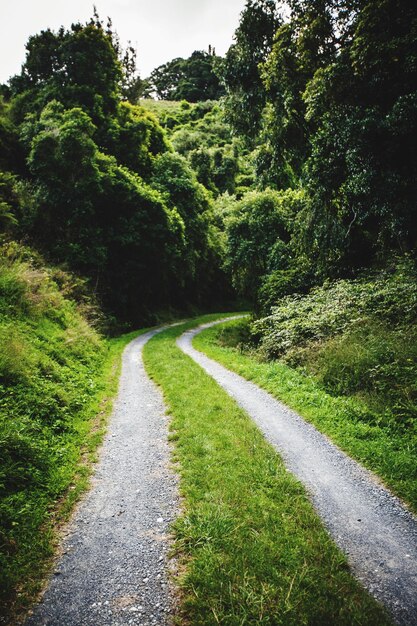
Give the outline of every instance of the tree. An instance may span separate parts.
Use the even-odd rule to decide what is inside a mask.
[[[417,243],[415,224],[416,189],[417,101],[417,79],[414,71],[415,63],[417,12],[413,5],[392,0],[382,0],[378,2],[365,2],[350,25],[351,36],[345,41],[334,62],[316,73],[306,90],[307,113],[315,129],[311,139],[312,150],[306,170],[311,200],[304,224],[305,244],[315,256],[323,273],[352,271],[359,267],[368,266],[393,251],[415,250]]]
[[[232,277],[233,284],[240,294],[254,301],[257,295],[263,277],[275,270],[288,268],[290,257],[289,245],[290,239],[290,222],[294,215],[293,199],[275,191],[268,190],[261,192],[254,191],[246,194],[242,200],[236,203],[225,219],[227,237],[226,256],[226,266]]]
[[[114,115],[108,121],[96,136],[98,142],[101,148],[111,155],[115,156],[118,162],[132,171],[140,175],[143,179],[148,180],[151,176],[154,158],[157,155],[167,150],[168,146],[164,132],[154,116],[140,107],[126,102],[120,102]]]
[[[416,250],[417,236],[415,227],[417,118],[416,38],[417,11],[413,3],[396,0],[361,1],[357,0],[289,0],[290,18],[278,28],[272,42],[271,28],[274,3],[248,1],[236,34],[236,42],[228,52],[224,67],[227,89],[226,110],[236,130],[251,138],[258,183],[262,188],[269,185],[279,189],[304,187],[308,192],[298,233],[299,254],[311,256],[320,276],[354,272],[360,267],[371,265],[394,251]]]
[[[215,64],[219,61],[213,52],[196,51],[187,59],[177,58],[155,69],[148,78],[150,90],[154,92],[159,99],[168,100],[186,100],[190,102],[196,102],[208,100],[216,100],[223,95],[224,91],[214,70]]]
[[[3,230],[13,231],[41,250],[47,258],[87,277],[107,308],[121,319],[136,323],[149,319],[152,312],[173,305],[182,306],[185,295],[188,303],[207,302],[219,284],[219,261],[210,223],[211,198],[183,158],[174,156],[163,129],[153,114],[125,100],[135,99],[140,80],[136,70],[136,53],[130,45],[123,51],[110,19],[105,27],[96,13],[87,24],[73,24],[69,30],[45,31],[28,39],[26,60],[20,75],[11,79],[9,90],[2,90],[11,102],[5,106],[0,100],[0,145],[2,149],[0,166],[12,170],[13,174],[0,174],[0,219]],[[193,89],[195,97],[212,96],[211,89],[218,81],[211,69],[215,60],[214,51],[195,54],[186,63],[181,90]],[[14,175],[14,140],[27,161],[21,169],[26,180],[18,181]],[[206,112],[214,105],[199,105]]]
[[[268,105],[264,118],[260,141],[261,147],[257,156],[257,168],[260,179],[279,188],[298,186],[302,177],[304,164],[310,153],[310,140],[313,130],[313,118],[306,113],[305,91],[317,73],[334,63],[352,35],[352,26],[356,13],[356,0],[291,0],[289,4],[291,9],[290,19],[277,30],[270,55],[262,67],[262,76],[265,86]]]
[[[53,99],[63,103],[66,107],[81,106],[91,117],[96,124],[102,123],[105,118],[115,112],[120,95],[120,86],[123,75],[122,65],[118,58],[111,33],[105,32],[101,24],[91,21],[88,25],[73,24],[70,30],[61,29],[56,33],[49,29],[31,37],[26,45],[27,55],[20,75],[13,77],[10,81],[11,96],[20,95],[20,122],[26,113],[35,111],[39,113],[47,103]]]
[[[251,140],[255,139],[261,127],[262,113],[266,103],[266,93],[262,79],[260,65],[264,63],[270,53],[275,33],[281,22],[278,14],[275,0],[247,0],[245,8],[241,15],[240,23],[235,33],[235,42],[229,49],[224,60],[219,66],[218,72],[226,89],[226,97],[225,106],[227,119],[237,133],[241,134]]]
[[[213,220],[210,196],[206,189],[197,180],[195,174],[186,160],[178,154],[167,153],[160,155],[156,160],[152,183],[164,196],[167,200],[168,206],[177,210],[184,224],[184,237],[185,245],[181,259],[181,270],[177,278],[182,284],[182,295],[186,302],[197,301],[202,305],[219,298],[219,294],[226,290],[226,283],[224,274],[220,270],[220,250],[219,243],[212,235],[212,228]]]
[[[106,254],[102,239],[103,234],[97,222],[96,203],[101,191],[101,181],[98,149],[93,139],[95,128],[89,116],[80,108],[65,110],[62,104],[52,100],[43,110],[39,120],[26,125],[26,140],[29,144],[28,165],[37,189],[38,210],[32,228],[32,235],[45,252],[49,252],[55,261],[68,263],[71,268],[91,275],[104,265]]]
[[[38,208],[29,231],[38,246],[56,262],[65,263],[71,268],[89,277],[106,305],[123,320],[131,320],[149,315],[150,311],[168,304],[173,284],[179,284],[175,275],[176,261],[183,249],[184,224],[176,209],[168,207],[160,193],[148,185],[136,174],[117,164],[115,158],[102,154],[93,140],[95,129],[90,117],[79,108],[65,110],[60,103],[53,101],[43,111],[38,121],[33,121],[26,130],[26,140],[30,142],[29,167],[34,180]]]

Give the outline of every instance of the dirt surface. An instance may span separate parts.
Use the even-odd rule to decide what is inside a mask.
[[[167,574],[169,541],[168,527],[178,510],[177,480],[169,468],[169,450],[167,435],[167,420],[161,394],[154,383],[150,381],[144,370],[141,354],[142,346],[156,333],[153,331],[139,337],[129,344],[124,353],[119,392],[91,489],[80,505],[70,525],[63,546],[63,555],[57,564],[44,598],[26,622],[26,626],[76,626],[171,625],[175,605]]]
[[[192,358],[229,393],[253,419],[269,441],[282,456],[287,467],[306,487],[317,510],[334,540],[347,556],[353,572],[374,597],[386,606],[398,624],[410,626],[417,626],[417,521],[388,490],[382,487],[374,476],[342,452],[305,420],[255,385],[210,359],[192,347],[192,340],[195,335],[214,324],[210,323],[185,333],[177,341],[179,347]]]

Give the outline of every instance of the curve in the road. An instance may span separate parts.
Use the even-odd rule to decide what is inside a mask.
[[[174,602],[166,572],[169,524],[176,514],[178,503],[176,478],[169,468],[169,450],[167,434],[167,419],[161,393],[145,372],[141,354],[142,347],[157,331],[152,331],[135,339],[124,351],[119,392],[91,490],[81,503],[71,523],[63,548],[63,555],[58,564],[42,601],[26,621],[26,626],[79,626],[170,625]]]
[[[351,459],[302,418],[254,384],[233,373],[192,347],[193,337],[204,329],[221,322],[217,321],[184,333],[177,341],[178,346],[220,384],[254,420],[265,436],[280,453],[289,469],[306,487],[318,512],[336,543],[346,553],[353,571],[366,587],[391,613],[397,623],[406,626],[417,626],[417,521],[388,490],[382,487],[374,476]]]

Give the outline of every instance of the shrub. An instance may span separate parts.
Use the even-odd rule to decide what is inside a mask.
[[[417,327],[394,329],[371,320],[367,320],[343,335],[330,339],[311,353],[307,351],[302,362],[312,372],[328,391],[334,394],[343,395],[357,394],[365,399],[368,405],[386,418],[392,417],[397,425],[410,426],[417,415]]]
[[[414,268],[407,260],[399,262],[397,269],[393,273],[383,272],[377,275],[354,280],[339,280],[313,289],[309,294],[284,297],[278,306],[273,307],[270,315],[255,322],[253,326],[254,336],[259,338],[264,352],[270,358],[276,358],[295,348],[306,345],[310,342],[323,340],[345,332],[365,318],[373,318],[391,325],[402,325],[415,322],[417,318],[417,288],[416,273]]]
[[[364,404],[364,411],[359,418],[378,422],[391,428],[409,428],[414,424],[417,411],[417,287],[415,266],[404,258],[391,270],[353,280],[341,280],[315,288],[307,295],[284,296],[268,317],[253,322],[251,326],[252,340],[258,343],[260,353],[268,359],[280,358],[293,366],[300,367],[315,377],[325,389],[334,395],[356,395]]]

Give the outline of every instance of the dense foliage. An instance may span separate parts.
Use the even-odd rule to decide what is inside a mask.
[[[281,358],[292,365],[303,367],[317,378],[327,391],[336,395],[356,395],[362,398],[370,409],[371,418],[399,427],[415,427],[417,408],[416,363],[417,313],[417,271],[414,263],[401,261],[387,271],[353,280],[338,280],[313,289],[308,295],[285,296],[272,310],[270,315],[253,323],[250,330],[262,354],[268,358]]]
[[[151,318],[154,312],[175,306],[184,309],[191,304],[207,305],[220,299],[227,290],[212,232],[211,197],[201,186],[186,162],[176,157],[163,129],[153,115],[139,106],[123,101],[129,89],[134,90],[134,59],[129,51],[123,55],[116,35],[95,16],[87,25],[75,24],[69,30],[61,29],[56,33],[48,30],[30,38],[21,74],[12,78],[7,92],[8,100],[0,109],[0,140],[5,147],[2,160],[0,222],[7,237],[27,239],[55,263],[60,263],[88,278],[109,313],[128,323]],[[175,175],[169,166],[164,174],[164,165],[175,163]],[[168,181],[166,171],[174,175]]]
[[[210,100],[216,100],[224,94],[224,90],[215,71],[215,67],[219,60],[211,46],[208,52],[202,51],[194,51],[188,59],[177,58],[154,69],[147,81],[148,85],[148,93],[155,95],[158,99],[178,101],[185,100],[192,103]]]
[[[406,253],[415,257],[416,155],[416,9],[411,3],[386,0],[376,2],[292,0],[283,16],[275,0],[247,0],[233,43],[223,60],[212,50],[193,53],[189,59],[176,59],[154,70],[149,84],[161,100],[130,104],[141,92],[132,47],[123,52],[110,20],[106,27],[98,18],[54,32],[47,30],[30,38],[21,74],[10,79],[0,106],[0,223],[5,237],[27,239],[51,259],[87,277],[108,311],[127,321],[149,318],[152,312],[187,303],[203,305],[224,298],[226,290],[225,271],[238,293],[248,299],[258,312],[267,314],[282,296],[295,292],[304,293],[327,278],[352,278],[365,268],[384,267],[387,258]]]
[[[236,42],[227,55],[221,72],[227,93],[225,104],[228,120],[255,146],[254,157],[260,186],[303,188],[307,194],[296,235],[299,252],[309,257],[318,280],[325,276],[338,276],[378,263],[390,252],[416,251],[415,209],[417,202],[416,187],[417,105],[416,7],[414,3],[385,0],[358,3],[354,0],[333,1],[290,0],[290,15],[279,23],[276,18],[277,3],[265,0],[248,0],[236,33]]]
[[[230,125],[226,121],[223,109],[219,103],[214,101],[206,101],[193,104],[184,100],[180,104],[173,101],[156,101],[142,100],[141,104],[144,108],[153,112],[158,118],[161,124],[165,128],[175,151],[187,158],[198,179],[214,197],[226,193],[240,197],[254,185],[254,172],[249,152],[245,147],[241,139],[233,135]]]
[[[266,102],[266,97],[261,74],[261,65],[266,59],[270,52],[275,33],[280,21],[275,0],[247,0],[245,8],[241,15],[240,23],[235,33],[235,42],[229,49],[224,60],[219,65],[219,72],[226,87],[226,111],[227,117],[233,128],[248,140],[254,139],[259,131],[262,116],[262,112]]]

